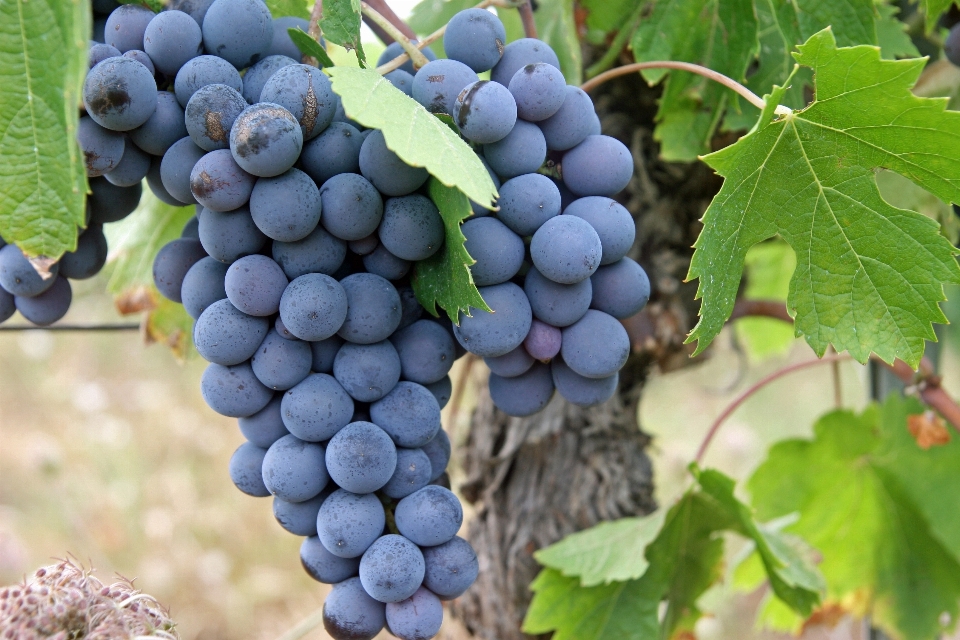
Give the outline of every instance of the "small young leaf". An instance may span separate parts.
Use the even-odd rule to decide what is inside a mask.
[[[876,26],[878,43],[881,48],[881,56],[886,59],[894,59],[906,57],[920,57],[921,55],[907,32],[907,25],[897,18],[899,10],[896,6],[882,3],[876,5],[879,16]]]
[[[926,29],[928,32],[933,31],[943,13],[947,11],[955,4],[955,0],[921,0],[920,4],[926,16]]]
[[[309,18],[310,13],[309,8],[313,3],[306,0],[265,0],[273,18],[291,16],[305,19]]]
[[[550,0],[546,2],[540,2],[537,10],[534,14],[539,39],[545,41],[556,53],[560,62],[561,70],[568,84],[575,85],[580,84],[582,77],[582,45],[579,40],[576,20],[574,15],[573,0]]]
[[[416,102],[374,71],[347,67],[335,67],[328,70],[332,80],[333,90],[340,96],[347,116],[367,127],[381,129],[385,137],[386,145],[409,165],[425,168],[445,185],[457,188],[475,202],[491,202],[497,199],[496,188],[476,153],[455,132]]]
[[[324,13],[320,23],[321,30],[326,40],[350,50],[355,50],[360,67],[366,67],[366,57],[360,40],[361,13],[360,0],[327,0],[324,4]]]
[[[416,262],[411,284],[417,298],[423,307],[434,316],[438,316],[437,306],[443,308],[454,322],[459,323],[459,312],[469,315],[471,307],[490,312],[474,283],[469,268],[475,262],[469,255],[464,245],[466,240],[460,228],[461,222],[472,213],[471,205],[464,194],[455,188],[446,187],[435,178],[430,178],[428,189],[431,198],[438,208],[445,227],[445,241],[440,250],[428,259]]]
[[[0,234],[7,242],[15,243],[29,256],[42,256],[54,260],[76,247],[77,227],[85,224],[86,175],[83,159],[75,139],[82,86],[87,67],[90,10],[88,3],[57,0],[34,0],[30,2],[0,2],[0,65],[4,78],[0,99],[0,154],[3,164],[0,174]]]
[[[874,0],[795,0],[802,40],[806,40],[828,27],[833,29],[837,42],[841,46],[852,46],[870,44],[877,44],[876,22],[879,17]]]
[[[322,67],[331,67],[335,65],[322,45],[310,36],[300,28],[288,28],[288,32],[293,42],[303,54],[314,57]]]
[[[788,306],[798,329],[819,356],[831,345],[864,363],[872,352],[889,362],[898,357],[915,367],[922,355],[925,340],[936,339],[931,324],[946,320],[937,304],[944,299],[943,284],[960,282],[960,270],[954,257],[958,251],[938,233],[937,223],[915,212],[897,209],[881,199],[873,170],[883,167],[900,173],[944,200],[960,203],[960,146],[946,141],[960,139],[960,113],[945,111],[946,100],[915,97],[910,91],[924,65],[924,60],[884,61],[875,47],[838,48],[830,30],[824,30],[802,45],[796,60],[816,73],[816,100],[804,110],[773,121],[773,109],[785,91],[775,90],[756,128],[733,145],[703,158],[726,180],[703,217],[704,226],[691,263],[689,278],[699,278],[698,297],[702,297],[701,318],[687,340],[699,340],[696,353],[707,347],[729,317],[740,283],[745,253],[750,246],[779,234],[793,248],[799,263],[792,279]]]

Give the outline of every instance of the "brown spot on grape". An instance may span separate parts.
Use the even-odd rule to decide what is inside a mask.
[[[311,132],[316,124],[319,112],[318,101],[312,82],[312,77],[308,72],[308,90],[306,94],[303,98],[303,115],[300,123],[306,133]]]
[[[207,111],[205,115],[205,125],[207,137],[216,142],[227,142],[227,133],[223,126],[220,113],[216,111]]]

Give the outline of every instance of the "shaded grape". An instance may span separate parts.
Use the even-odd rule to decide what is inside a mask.
[[[354,412],[354,402],[336,379],[326,374],[315,373],[310,375],[283,395],[281,414],[285,426],[291,433],[304,440],[314,442],[327,441],[350,422]]]
[[[299,339],[312,341],[323,340],[337,333],[343,325],[348,313],[348,298],[343,286],[331,277],[323,274],[306,274],[293,280],[284,291],[280,303],[280,314],[286,327]]]
[[[207,366],[201,379],[201,394],[208,406],[216,412],[229,417],[241,417],[250,416],[258,412],[266,406],[273,396],[273,392],[261,384],[257,379],[248,362],[233,366],[225,366],[213,363]]]
[[[265,497],[271,494],[262,481],[262,470],[263,460],[267,450],[254,445],[248,442],[240,445],[233,454],[229,463],[229,473],[232,481],[239,490],[248,495],[255,497]]]
[[[383,194],[389,196],[401,196],[409,194],[418,189],[425,183],[429,175],[425,168],[409,166],[395,153],[388,148],[382,130],[373,130],[364,140],[361,146],[359,158],[359,165],[362,175]]]
[[[303,441],[293,435],[288,435],[279,439],[268,449],[263,461],[263,483],[274,496],[290,502],[302,502],[315,497],[324,489],[329,481],[329,476],[324,462],[325,448],[319,444]]]
[[[294,242],[305,238],[316,229],[321,217],[321,198],[319,190],[313,180],[305,173],[297,169],[290,169],[286,172],[273,178],[261,178],[257,181],[250,197],[250,208],[254,221],[263,233],[271,239],[286,242]]]

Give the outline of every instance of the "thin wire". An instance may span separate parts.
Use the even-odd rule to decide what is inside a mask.
[[[65,332],[97,332],[120,331],[140,331],[140,324],[112,324],[90,325],[76,325],[64,324],[62,325],[41,326],[31,325],[0,325],[0,332],[7,331],[42,331]]]

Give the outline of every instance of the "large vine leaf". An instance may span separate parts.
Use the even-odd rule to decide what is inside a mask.
[[[306,0],[266,0],[266,3],[271,13],[272,17],[292,16],[307,19],[310,14],[309,8],[313,3]]]
[[[90,20],[88,3],[77,0],[14,0],[0,3],[0,156],[0,234],[9,242],[15,243],[30,256],[54,260],[76,247],[77,227],[84,225],[86,183],[85,168],[75,139],[82,84],[86,72]]]
[[[931,638],[955,625],[960,595],[960,528],[955,506],[960,498],[960,443],[956,442],[923,452],[907,431],[907,415],[924,411],[917,401],[892,395],[882,406],[872,406],[859,416],[849,411],[835,411],[821,418],[814,428],[814,440],[788,440],[775,445],[748,483],[759,515],[766,518],[796,513],[800,518],[787,528],[820,550],[823,559],[819,567],[826,579],[828,597],[838,602],[858,603],[854,613],[870,612],[873,622],[897,638]]]
[[[746,71],[758,48],[757,20],[751,0],[660,0],[655,3],[651,14],[640,22],[631,43],[637,61],[670,60],[697,63],[737,80],[743,80]],[[729,90],[716,83],[691,73],[674,71],[670,73],[660,102],[655,137],[661,144],[661,155],[668,160],[691,161],[710,150],[709,143],[731,94]],[[658,82],[667,74],[667,70],[645,70],[642,75],[652,84]]]
[[[476,153],[448,126],[373,70],[343,67],[328,69],[334,91],[341,96],[344,109],[348,116],[366,127],[382,129],[388,147],[410,165],[425,168],[445,185],[457,188],[475,202],[493,202],[498,196],[496,188]]]
[[[435,178],[431,178],[428,187],[430,197],[438,208],[445,227],[445,241],[440,250],[428,259],[416,262],[411,284],[417,299],[428,312],[437,317],[437,306],[443,308],[454,322],[459,323],[459,311],[469,314],[470,307],[486,311],[491,311],[482,298],[473,281],[469,266],[476,263],[464,247],[466,239],[460,228],[461,222],[472,214],[472,208],[465,195],[457,189],[445,186]]]
[[[807,40],[827,27],[833,28],[838,45],[843,46],[852,46],[877,43],[876,21],[880,17],[874,0],[793,0],[796,6],[802,40]]]
[[[909,92],[925,64],[923,60],[884,61],[875,47],[838,48],[830,30],[823,30],[801,46],[796,60],[816,73],[816,99],[807,109],[774,119],[774,110],[785,90],[775,90],[755,129],[736,143],[703,159],[726,180],[703,217],[704,227],[691,262],[689,278],[699,278],[698,297],[702,298],[701,318],[687,340],[698,340],[696,354],[702,351],[719,332],[732,311],[748,247],[778,234],[790,244],[797,256],[797,268],[791,281],[788,307],[798,330],[820,356],[831,343],[838,351],[847,350],[862,363],[874,352],[887,362],[899,357],[915,367],[922,356],[924,341],[936,339],[931,324],[946,321],[937,304],[944,299],[942,284],[960,282],[954,247],[938,233],[937,223],[915,212],[894,208],[881,198],[873,171],[882,167],[896,171],[946,201],[960,201],[960,113],[945,111],[946,99],[918,98]]]
[[[644,0],[582,0],[579,4],[587,13],[585,21],[587,27],[605,32],[615,31],[625,26],[628,18]]]
[[[361,9],[360,0],[327,0],[323,6],[323,15],[320,21],[319,25],[326,40],[350,50],[354,50],[361,68],[366,66],[366,57],[361,42],[360,30],[361,22]]]
[[[752,539],[775,593],[791,608],[806,616],[819,601],[822,579],[777,531],[756,523],[749,508],[733,496],[734,481],[717,471],[692,469],[697,483],[673,507],[659,514],[598,525],[537,552],[536,559],[547,567],[532,584],[535,594],[524,623],[524,632],[536,634],[554,631],[556,640],[623,638],[640,640],[655,637],[670,637],[677,628],[690,626],[699,616],[697,600],[723,573],[723,538],[717,534],[729,530]],[[618,566],[613,558],[620,558],[623,566]]]

